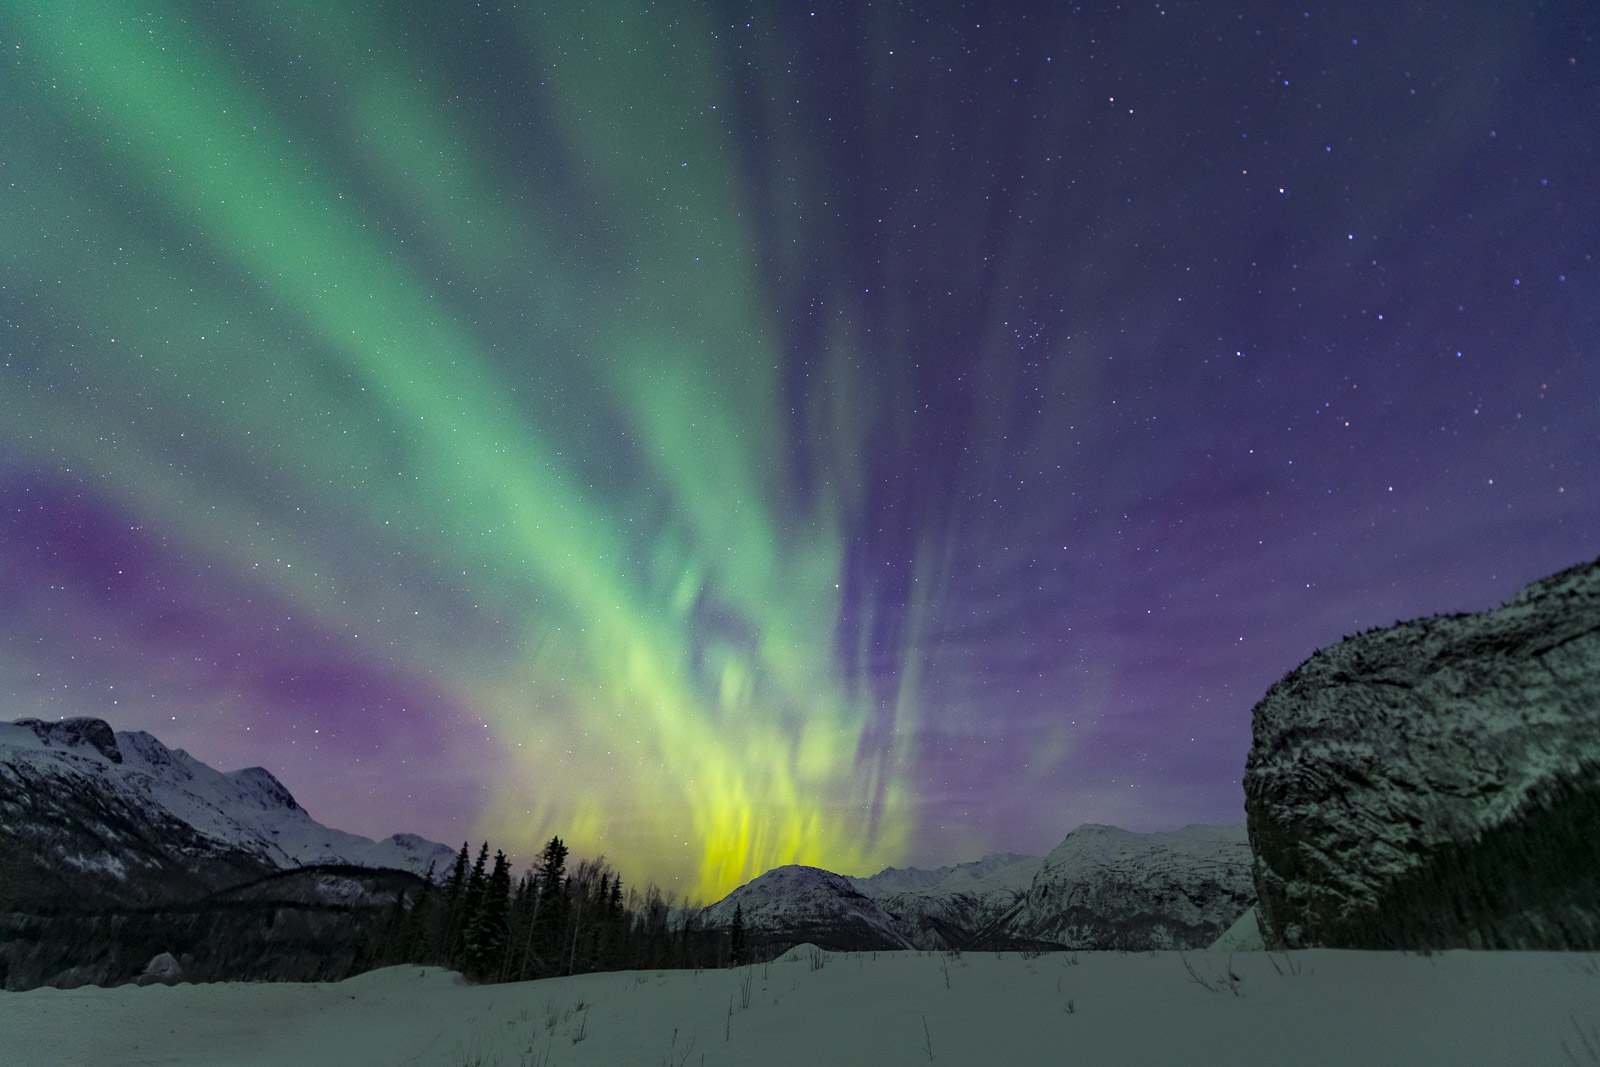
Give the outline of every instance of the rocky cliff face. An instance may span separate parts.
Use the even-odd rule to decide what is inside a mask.
[[[1263,935],[1268,947],[1443,948],[1600,948],[1600,567],[1598,560],[1531,584],[1496,611],[1412,621],[1353,637],[1317,653],[1270,689],[1254,710],[1253,741],[1243,779]]]
[[[1168,833],[1134,833],[1114,827],[1089,824],[1076,829],[1046,857],[1019,904],[974,936],[974,947],[1032,944],[1042,947],[1143,950],[1205,947],[1217,939],[1255,902],[1249,845],[1243,825],[1211,826],[1193,825]]]

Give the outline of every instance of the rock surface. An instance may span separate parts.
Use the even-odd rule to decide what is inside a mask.
[[[1532,583],[1496,611],[1417,620],[1362,634],[1318,652],[1271,688],[1254,709],[1253,738],[1243,782],[1266,947],[1600,949],[1600,564],[1597,560]]]

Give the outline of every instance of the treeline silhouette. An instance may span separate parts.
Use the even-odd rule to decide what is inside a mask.
[[[744,957],[744,944],[732,945],[728,932],[705,927],[696,908],[675,908],[670,897],[651,884],[641,892],[623,886],[620,875],[601,858],[580,861],[572,872],[567,870],[568,847],[554,836],[528,871],[514,881],[506,855],[497,849],[491,862],[486,841],[469,867],[469,846],[464,843],[447,877],[436,883],[432,872],[414,899],[403,894],[373,939],[357,971],[403,963],[450,967],[479,982],[518,981],[607,970],[727,966],[736,946]]]

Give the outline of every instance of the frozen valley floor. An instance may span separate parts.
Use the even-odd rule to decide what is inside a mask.
[[[1320,949],[1286,954],[1205,952],[1012,954],[825,953],[803,947],[772,963],[728,970],[619,972],[477,987],[440,968],[392,967],[337,983],[177,985],[0,993],[0,1060],[13,1067],[72,1065],[414,1065],[418,1067],[604,1065],[1036,1064],[1329,1065],[1600,1064],[1600,955],[1579,953],[1450,951],[1430,956]]]

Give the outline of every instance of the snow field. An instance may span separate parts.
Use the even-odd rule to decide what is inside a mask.
[[[477,987],[440,968],[392,967],[333,984],[212,984],[0,993],[0,1061],[12,1067],[75,1065],[413,1065],[417,1067],[602,1065],[1037,1064],[1155,1065],[1600,1064],[1600,957],[1594,954],[1449,952],[1423,957],[1392,953],[1316,950],[1286,954],[1201,952],[1043,954],[829,953],[803,947],[770,964],[715,971],[633,971]]]

